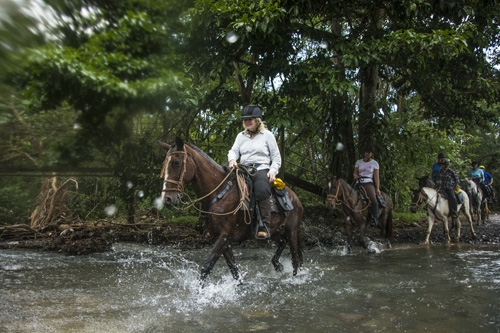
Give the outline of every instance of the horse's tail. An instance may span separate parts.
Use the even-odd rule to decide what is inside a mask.
[[[386,234],[390,241],[390,242],[394,242],[394,236],[393,223],[392,210],[393,209],[389,210],[387,219],[386,224]]]

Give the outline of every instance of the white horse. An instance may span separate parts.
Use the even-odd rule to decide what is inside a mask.
[[[442,220],[444,224],[444,228],[447,239],[447,244],[450,244],[450,238],[448,225],[449,209],[448,200],[445,198],[434,189],[429,187],[424,187],[419,190],[414,191],[411,209],[412,212],[416,212],[417,208],[422,204],[426,205],[428,213],[428,228],[426,237],[424,242],[425,246],[429,244],[429,239],[435,220]],[[468,220],[471,230],[472,235],[475,239],[477,236],[474,230],[472,219],[470,213],[469,199],[467,195],[464,191],[460,190],[460,195],[462,195],[463,200],[463,204],[458,204],[457,211],[462,211]],[[458,243],[460,239],[461,223],[459,218],[457,218],[457,235],[455,241]]]
[[[483,194],[478,184],[473,181],[469,179],[464,179],[465,186],[464,186],[465,190],[470,197],[470,206],[471,214],[474,221],[474,216],[477,216],[477,221],[478,225],[485,222],[488,208],[486,199]]]

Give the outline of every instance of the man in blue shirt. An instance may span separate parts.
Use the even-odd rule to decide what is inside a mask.
[[[432,177],[431,177],[434,182],[436,182],[436,178],[437,174],[441,171],[441,164],[443,160],[445,157],[444,153],[440,152],[437,157],[437,162],[433,164],[432,169]]]

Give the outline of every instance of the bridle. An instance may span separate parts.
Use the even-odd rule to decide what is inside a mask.
[[[343,198],[348,198],[345,193],[345,189],[341,181],[337,179],[337,189],[335,195],[331,195],[331,194],[327,195],[327,200],[331,202],[335,205],[335,202],[339,201],[340,202],[346,207],[355,213],[361,212],[367,209],[371,206],[369,204],[364,207],[364,208],[357,210],[346,200],[339,200],[339,196],[340,190],[342,187],[342,191],[341,193]],[[352,192],[351,190],[349,194],[353,193]],[[358,202],[359,200],[359,194],[358,196]]]
[[[167,168],[173,154],[184,154],[183,165],[182,170],[177,181],[176,180],[164,179],[164,183],[171,183],[176,185],[177,186],[174,190],[178,192],[180,196],[180,194],[184,193],[184,189],[183,178],[186,171],[187,153],[184,151],[176,151],[172,152],[169,152],[167,155],[161,171],[160,177],[164,177]],[[171,191],[172,189],[163,188],[161,192]]]
[[[327,200],[333,203],[334,205],[337,200],[338,200],[338,196],[340,188],[340,182],[338,182],[338,183],[335,195],[328,194],[327,196]]]
[[[410,204],[410,208],[416,208],[414,209],[421,208],[421,204],[425,201],[426,198],[422,195],[421,190],[419,190],[419,193],[417,201]],[[437,203],[436,204],[437,206]]]
[[[192,199],[185,193],[183,179],[186,172],[187,158],[188,155],[186,151],[176,151],[168,153],[164,162],[160,176],[160,177],[164,177],[172,156],[174,154],[184,154],[182,170],[178,180],[164,179],[164,184],[167,183],[175,184],[177,186],[175,189],[169,188],[171,189],[164,188],[161,192],[176,191],[179,198],[186,194],[188,198],[188,202],[182,202],[186,205],[181,210],[186,210],[193,206],[200,213],[216,215],[226,215],[235,214],[244,204],[244,200],[248,198],[246,186],[242,176],[237,175],[237,168],[232,168],[231,170],[221,182],[211,191],[205,195],[194,200]],[[240,197],[239,203],[235,209],[226,213],[216,213],[203,210],[195,206],[195,204],[205,199],[217,191],[231,176],[234,172],[236,176],[236,182],[238,186]],[[231,185],[230,181],[224,190],[223,188],[222,195],[226,193]],[[250,214],[248,210],[245,210],[245,221],[250,219],[246,216]]]

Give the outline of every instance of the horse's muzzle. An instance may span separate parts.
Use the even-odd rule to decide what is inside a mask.
[[[165,205],[169,207],[173,207],[177,205],[179,203],[180,195],[179,193],[174,193],[172,194],[165,194],[164,197],[163,201]]]

